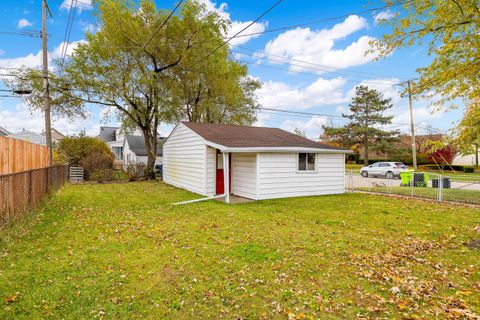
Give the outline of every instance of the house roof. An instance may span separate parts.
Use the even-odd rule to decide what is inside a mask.
[[[45,138],[45,136],[31,131],[25,130],[18,132],[7,135],[7,137],[8,137],[29,142],[42,145],[46,145]]]
[[[100,130],[99,138],[105,142],[109,142],[116,141],[116,130],[120,128],[118,127],[114,127],[102,126],[101,125]]]
[[[0,127],[0,136],[5,136],[9,134],[10,134],[10,132],[4,128],[2,127]]]
[[[131,135],[126,135],[126,143],[128,143],[128,145],[131,151],[135,153],[136,156],[148,156],[143,136]],[[159,140],[157,150],[157,156],[162,156],[163,152],[162,151],[162,147],[164,139],[165,138],[159,138]]]
[[[181,122],[186,126],[195,132],[203,138],[215,144],[221,145],[230,148],[308,148],[347,151],[342,149],[333,147],[319,143],[281,129],[261,127],[220,124]]]
[[[52,128],[51,131],[52,139],[57,140],[61,140],[65,138],[66,136],[56,129],[54,128]]]

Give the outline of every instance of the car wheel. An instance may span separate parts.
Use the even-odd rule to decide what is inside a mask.
[[[369,175],[367,171],[362,171],[361,174],[362,177],[368,177]]]
[[[386,173],[386,178],[389,179],[393,179],[394,177],[394,176],[393,172],[389,171]]]

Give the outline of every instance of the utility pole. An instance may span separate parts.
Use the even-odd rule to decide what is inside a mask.
[[[412,156],[414,171],[417,171],[417,167],[416,148],[415,127],[414,123],[413,114],[412,98],[411,83],[409,79],[408,82],[408,94],[409,98],[410,116],[411,127],[412,147]]]
[[[42,0],[42,42],[43,64],[43,71],[44,107],[45,133],[46,141],[46,145],[49,149],[50,159],[50,167],[52,164],[52,149],[51,126],[51,113],[50,108],[49,85],[48,60],[47,28],[47,11],[49,12],[51,17],[51,12],[48,6],[47,0]]]

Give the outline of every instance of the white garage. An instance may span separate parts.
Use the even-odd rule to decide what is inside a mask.
[[[163,145],[163,176],[166,183],[209,197],[224,197],[227,203],[231,195],[257,200],[290,197],[319,195],[344,193],[345,155],[351,151],[327,146],[277,128],[269,128],[246,126],[181,122],[174,129]]]

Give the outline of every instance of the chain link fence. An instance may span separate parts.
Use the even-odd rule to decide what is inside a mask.
[[[46,194],[57,191],[68,179],[68,166],[55,166],[50,167],[9,174],[0,176],[0,226],[7,224],[25,212],[35,207]]]
[[[408,174],[401,177],[363,177],[352,170],[347,170],[345,177],[345,187],[347,191],[354,192],[366,192],[408,196],[418,198],[431,199],[440,202],[453,202],[480,205],[480,175],[472,174],[467,174],[463,175],[459,174],[443,174],[428,172],[417,172]]]

